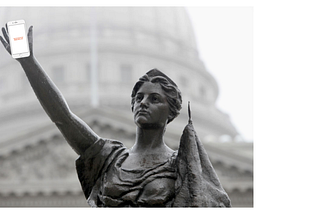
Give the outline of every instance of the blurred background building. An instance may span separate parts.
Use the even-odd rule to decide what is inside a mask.
[[[130,106],[130,96],[133,85],[139,78],[152,68],[157,68],[165,73],[175,81],[182,92],[183,106],[180,116],[168,125],[165,139],[170,148],[177,149],[182,131],[187,122],[187,102],[191,101],[192,112],[195,128],[210,157],[223,186],[229,195],[234,207],[253,207],[253,144],[243,142],[228,116],[216,107],[219,90],[216,80],[209,74],[199,56],[193,28],[186,10],[178,7],[119,7],[91,8],[79,7],[75,8],[9,7],[1,7],[0,12],[0,23],[4,24],[9,21],[24,19],[28,26],[34,25],[34,52],[39,62],[64,95],[72,111],[90,125],[100,136],[120,140],[128,147],[133,146],[135,135],[135,126]],[[60,133],[44,112],[33,92],[21,67],[2,47],[0,53],[0,207],[34,207],[38,206],[59,207],[70,207],[87,206],[75,169],[76,154],[65,141]]]

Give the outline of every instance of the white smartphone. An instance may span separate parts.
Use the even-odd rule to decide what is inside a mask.
[[[7,23],[7,25],[9,36],[11,50],[11,54],[13,58],[21,58],[30,56],[29,44],[28,39],[26,34],[25,21],[23,20],[18,20],[16,21],[11,21]]]

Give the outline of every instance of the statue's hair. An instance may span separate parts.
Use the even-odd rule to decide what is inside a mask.
[[[169,111],[168,122],[166,123],[169,123],[175,118],[179,115],[181,108],[182,101],[180,89],[179,91],[178,87],[173,83],[172,85],[172,80],[169,81],[166,77],[162,76],[159,75],[150,77],[147,73],[145,75],[141,77],[135,85],[132,91],[131,98],[131,106],[132,112],[134,106],[136,93],[137,93],[140,88],[145,82],[158,83],[161,87],[162,88],[167,99],[167,101],[169,105]]]

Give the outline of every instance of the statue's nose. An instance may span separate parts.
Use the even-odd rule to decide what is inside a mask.
[[[148,99],[145,97],[140,103],[140,107],[146,107],[146,109],[149,105]]]

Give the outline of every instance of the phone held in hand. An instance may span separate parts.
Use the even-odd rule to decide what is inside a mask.
[[[15,58],[21,58],[28,57],[30,54],[28,39],[26,34],[25,21],[23,20],[18,20],[16,21],[11,21],[7,23],[7,25],[9,36],[11,52],[12,57]]]

